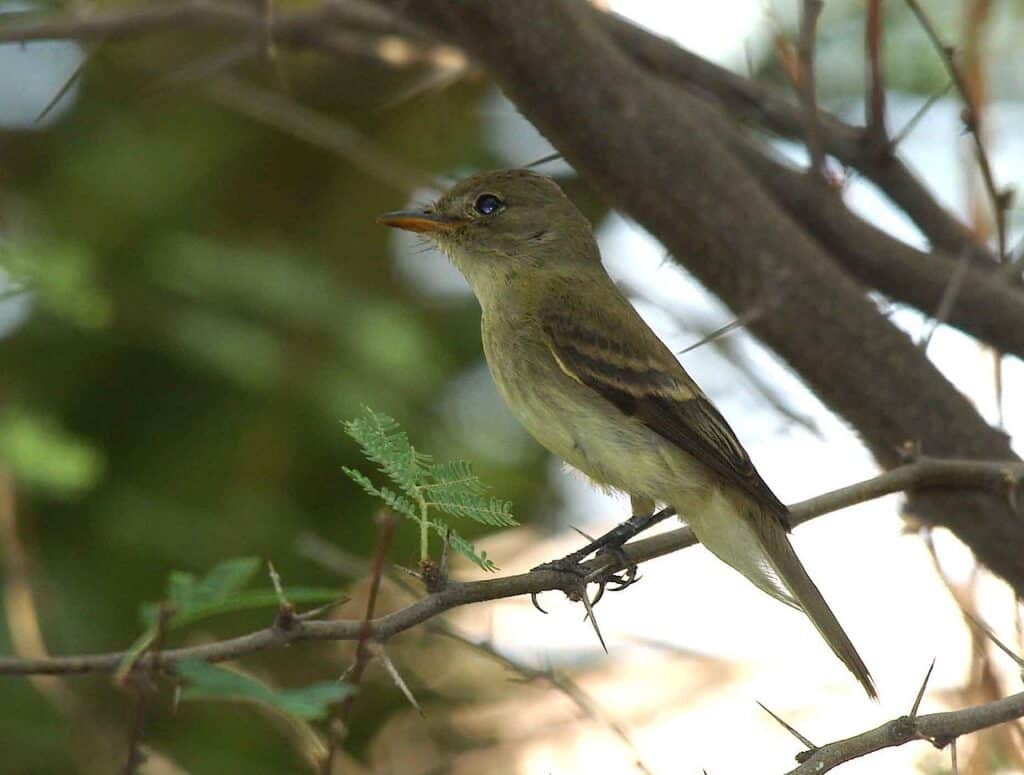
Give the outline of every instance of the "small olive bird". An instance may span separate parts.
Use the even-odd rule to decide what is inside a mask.
[[[514,168],[480,174],[460,182],[426,209],[387,213],[378,222],[425,235],[452,261],[469,282],[482,308],[482,344],[495,383],[514,415],[542,445],[601,485],[629,493],[635,512],[651,513],[655,502],[673,506],[705,547],[771,596],[805,613],[837,656],[873,698],[876,694],[870,673],[788,541],[789,511],[762,479],[728,423],[609,278],[603,266],[590,223],[553,180],[531,171]]]

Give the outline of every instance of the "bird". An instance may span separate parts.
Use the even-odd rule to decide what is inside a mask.
[[[656,503],[673,507],[704,547],[767,594],[807,615],[826,643],[873,699],[877,697],[873,679],[859,654],[797,556],[789,540],[790,512],[764,481],[729,424],[664,343],[643,320],[605,270],[590,222],[552,179],[527,169],[503,169],[477,174],[459,182],[425,208],[384,213],[377,222],[424,236],[445,254],[466,279],[480,304],[482,349],[499,392],[518,422],[543,446],[603,488],[628,493],[635,514],[653,512]]]

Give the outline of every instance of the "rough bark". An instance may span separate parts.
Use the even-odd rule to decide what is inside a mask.
[[[827,248],[844,269],[861,282],[896,300],[908,303],[929,316],[936,313],[948,288],[955,286],[953,301],[943,321],[1009,354],[1024,358],[1024,289],[1009,283],[997,264],[981,265],[973,261],[966,267],[959,267],[957,262],[970,259],[963,254],[955,257],[941,251],[924,252],[894,238],[851,212],[837,193],[826,189],[800,171],[742,140],[732,145],[750,170],[781,205]]]

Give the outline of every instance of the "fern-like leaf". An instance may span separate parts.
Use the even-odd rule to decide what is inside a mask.
[[[492,572],[499,570],[498,566],[488,558],[486,551],[481,551],[478,555],[473,544],[460,536],[443,521],[434,518],[430,524],[442,538],[446,537],[451,548],[464,556],[485,571]]]
[[[412,496],[421,480],[430,473],[431,457],[415,450],[405,433],[393,418],[367,408],[365,416],[354,419],[345,423],[345,430],[361,447],[365,456],[378,465],[379,469],[408,495]]]
[[[421,557],[425,562],[428,557],[428,529],[447,538],[452,549],[462,554],[484,570],[493,571],[498,567],[482,551],[479,555],[471,543],[457,534],[442,520],[430,513],[431,508],[456,517],[463,517],[491,527],[505,527],[519,524],[512,515],[510,502],[486,497],[487,486],[473,472],[471,464],[465,461],[433,463],[430,456],[417,452],[396,421],[389,416],[367,409],[365,415],[345,423],[345,430],[360,446],[364,454],[401,492],[377,485],[360,470],[343,467],[343,471],[366,493],[381,500],[389,507],[421,526]]]
[[[430,482],[422,488],[429,491],[435,488],[446,487],[457,488],[463,491],[483,494],[488,488],[473,471],[470,462],[457,460],[451,462],[435,464],[430,467]]]
[[[511,513],[512,503],[494,498],[488,499],[474,493],[445,488],[434,490],[429,493],[428,504],[454,516],[466,517],[480,523],[496,527],[507,527],[519,524]]]

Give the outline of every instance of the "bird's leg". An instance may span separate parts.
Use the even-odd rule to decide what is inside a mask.
[[[625,524],[631,524],[629,529],[637,531],[625,537],[617,536],[605,546],[597,550],[596,556],[612,556],[623,569],[625,574],[597,571],[602,581],[595,602],[602,596],[608,583],[614,583],[612,591],[619,591],[633,584],[637,580],[637,564],[629,558],[623,548],[624,543],[630,538],[650,526],[652,517],[655,513],[656,505],[655,500],[642,496],[630,495],[631,517]]]
[[[534,570],[556,570],[572,573],[586,577],[590,572],[581,565],[584,559],[595,552],[611,554],[620,559],[619,565],[628,569],[625,577],[614,574],[605,577],[604,582],[613,581],[618,584],[618,590],[635,581],[636,567],[629,559],[622,548],[626,542],[652,526],[675,514],[675,509],[668,507],[656,512],[654,501],[648,498],[638,497],[631,497],[632,516],[627,520],[580,549],[571,553],[560,559],[541,564]]]

